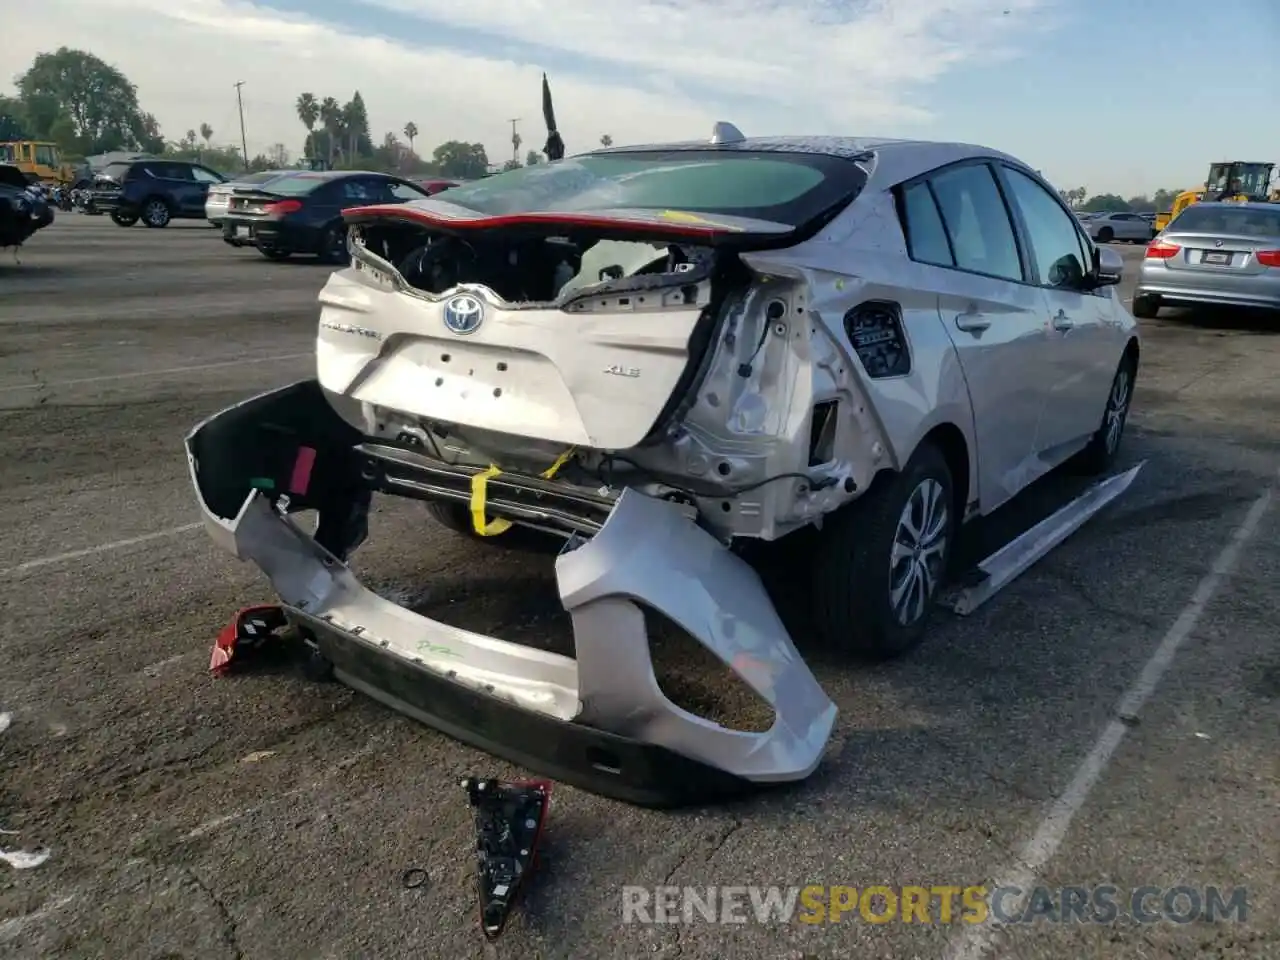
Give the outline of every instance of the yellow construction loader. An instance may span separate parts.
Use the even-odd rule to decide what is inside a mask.
[[[1211,164],[1205,183],[1200,186],[1187,189],[1177,195],[1170,210],[1157,213],[1154,225],[1156,232],[1160,232],[1189,205],[1204,200],[1216,201],[1225,200],[1236,202],[1280,200],[1280,189],[1272,191],[1269,198],[1268,188],[1276,163],[1229,161]]]
[[[60,152],[56,144],[44,141],[16,140],[0,142],[0,162],[18,167],[26,176],[29,181],[42,183],[48,186],[68,186],[76,179],[75,166],[63,162]]]

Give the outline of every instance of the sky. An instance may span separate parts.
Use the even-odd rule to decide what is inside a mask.
[[[136,84],[142,109],[155,114],[170,140],[208,122],[219,145],[240,143],[235,82],[241,81],[250,154],[283,141],[296,156],[305,134],[293,105],[302,90],[344,101],[358,88],[366,102],[374,139],[415,122],[423,154],[443,140],[482,142],[493,162],[511,157],[511,119],[525,139],[520,154],[545,142],[540,109],[540,73],[550,75],[559,125],[570,154],[593,148],[606,133],[618,144],[707,137],[715,120],[730,120],[749,135],[834,134],[960,140],[1005,150],[1041,170],[1057,187],[1128,195],[1193,185],[1217,160],[1280,161],[1280,3],[1272,0],[893,0],[147,0],[42,0],[24,16],[4,16],[0,65],[15,76],[38,54],[65,45],[87,50],[119,68]],[[11,76],[0,75],[0,92],[11,93]]]

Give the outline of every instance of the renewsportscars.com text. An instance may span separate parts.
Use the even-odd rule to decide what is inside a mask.
[[[1113,885],[1049,887],[923,886],[882,886],[810,885],[802,887],[752,886],[693,887],[663,886],[656,887],[624,886],[622,893],[622,922],[634,924],[750,923],[791,923],[819,924],[845,922],[927,924],[981,924],[1084,923],[1109,925],[1125,918],[1140,923],[1245,922],[1248,912],[1247,888],[1192,887],[1187,885],[1123,888]]]

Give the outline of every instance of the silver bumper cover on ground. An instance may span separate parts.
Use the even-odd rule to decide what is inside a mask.
[[[668,503],[625,490],[597,535],[555,558],[559,596],[573,623],[575,658],[470,632],[418,615],[367,590],[345,564],[279,510],[276,495],[290,490],[291,509],[312,506],[285,469],[263,491],[263,460],[255,451],[269,434],[277,465],[281,449],[315,449],[333,416],[314,381],[306,381],[247,400],[199,425],[186,440],[191,473],[208,532],[219,546],[264,570],[294,622],[315,637],[338,679],[450,734],[587,789],[639,803],[665,805],[706,800],[756,785],[802,780],[817,768],[837,712],[798,653],[755,571]],[[655,678],[643,612],[644,605],[662,614],[698,640],[775,710],[775,722],[765,733],[733,731],[682,709],[664,697]],[[339,454],[311,455],[318,472],[344,462]],[[228,508],[237,483],[245,493],[232,517]],[[222,513],[206,493],[215,489]]]

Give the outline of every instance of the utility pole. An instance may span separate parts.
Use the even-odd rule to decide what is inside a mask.
[[[242,146],[245,169],[248,170],[250,164],[247,148],[247,140],[245,129],[243,106],[241,89],[246,81],[239,81],[234,84],[237,92],[237,97],[240,125],[242,137]]]
[[[511,140],[513,148],[513,162],[518,165],[519,163],[519,151],[522,141],[517,129],[517,124],[521,122],[521,118],[513,118],[509,120],[512,126],[512,135]]]

